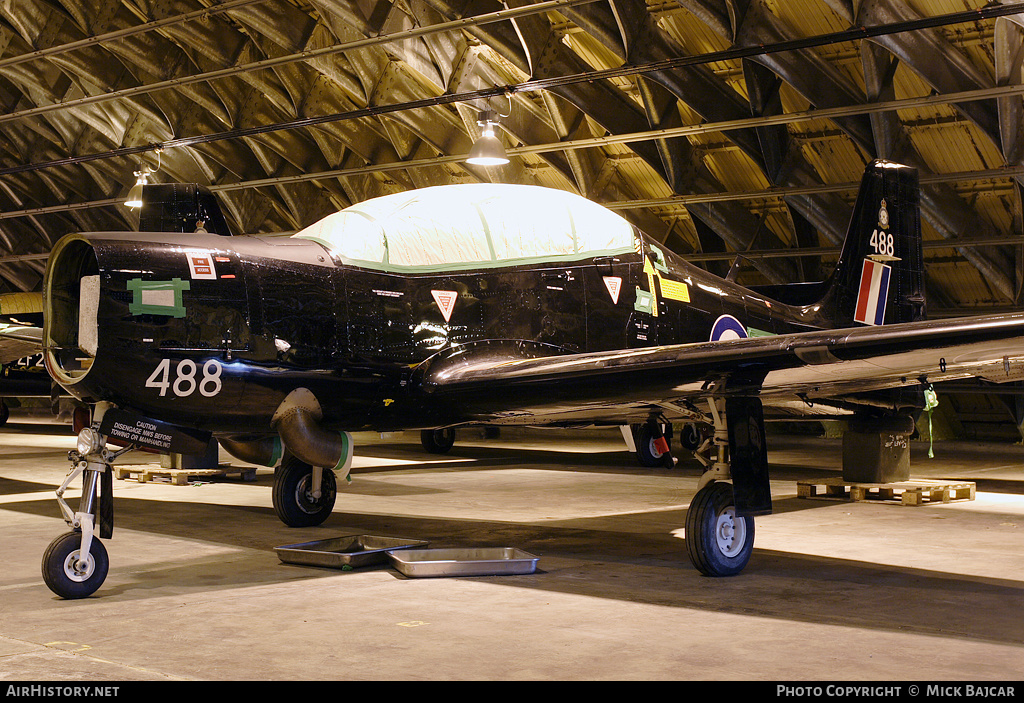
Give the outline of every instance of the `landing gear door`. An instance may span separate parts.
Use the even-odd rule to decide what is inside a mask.
[[[750,516],[770,514],[772,510],[762,404],[758,398],[737,397],[726,399],[726,415],[728,419],[728,429],[731,466],[736,511],[738,516]]]

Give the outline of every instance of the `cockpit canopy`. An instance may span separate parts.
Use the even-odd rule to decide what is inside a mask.
[[[569,192],[535,186],[500,184],[468,184],[432,187],[378,197],[341,210],[296,233],[293,237],[314,240],[324,245],[345,263],[387,271],[433,271],[516,265],[536,261],[571,261],[596,256],[613,255],[636,251],[634,228],[625,219],[604,207]]]

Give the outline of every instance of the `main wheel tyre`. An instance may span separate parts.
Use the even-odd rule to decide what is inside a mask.
[[[455,428],[448,428],[425,430],[421,430],[421,443],[423,447],[428,453],[441,454],[447,453],[453,447],[455,440]]]
[[[637,426],[634,436],[638,460],[642,467],[657,467],[664,466],[665,460],[665,453],[657,448],[654,430],[647,424],[642,424]],[[667,433],[663,436],[667,445],[668,443],[668,435]]]
[[[105,546],[95,537],[91,543],[88,558],[83,561],[80,557],[81,542],[82,536],[81,532],[68,532],[55,539],[45,550],[42,561],[42,572],[43,580],[53,593],[65,599],[77,599],[89,597],[102,585],[108,572],[109,562]]]
[[[740,517],[736,515],[732,485],[721,482],[713,482],[699,491],[692,500],[685,519],[685,540],[691,561],[702,574],[709,576],[729,576],[737,574],[744,569],[752,553],[754,538],[754,521],[752,517]]]
[[[282,463],[275,473],[275,479],[272,494],[273,506],[278,517],[289,527],[307,527],[319,525],[324,522],[333,510],[337,494],[336,479],[333,470],[327,469],[322,470],[322,483],[319,497],[314,497],[312,482],[312,466],[290,455]]]

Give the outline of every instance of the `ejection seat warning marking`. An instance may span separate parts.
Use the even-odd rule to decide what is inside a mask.
[[[185,252],[188,262],[192,279],[206,279],[215,280],[217,277],[212,255],[208,252],[200,250],[186,250]]]
[[[617,304],[621,287],[622,279],[619,277],[613,277],[605,276],[603,279],[610,296],[614,304]]]
[[[185,317],[185,309],[182,297],[182,291],[190,289],[190,283],[179,278],[175,278],[169,281],[146,281],[137,278],[127,281],[126,288],[133,293],[133,300],[129,305],[129,312],[133,315],[153,314],[158,315],[166,315],[177,318]]]
[[[432,290],[431,292],[434,299],[444,317],[446,323],[449,322],[458,294],[456,291]]]

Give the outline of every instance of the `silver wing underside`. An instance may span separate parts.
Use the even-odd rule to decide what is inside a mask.
[[[7,325],[0,324],[0,364],[5,364],[40,352],[42,348],[42,329],[37,327],[31,327]]]

